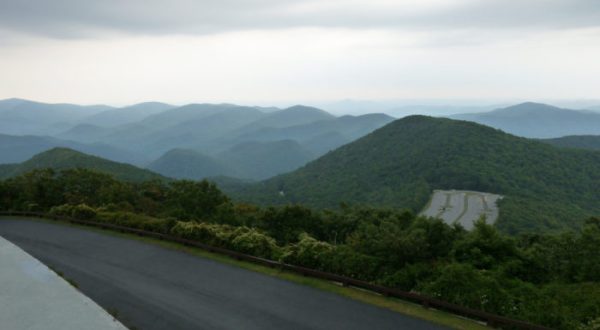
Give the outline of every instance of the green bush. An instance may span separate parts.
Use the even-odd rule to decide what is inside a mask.
[[[94,219],[97,213],[95,209],[84,204],[81,204],[74,207],[71,212],[71,216],[74,218],[84,220]]]
[[[299,241],[286,247],[280,260],[285,263],[316,269],[323,269],[323,258],[326,254],[331,253],[334,247],[328,243],[319,241],[305,233],[299,234]]]
[[[254,229],[252,229],[235,237],[231,242],[231,247],[236,251],[268,259],[275,258],[279,253],[279,248],[274,239]]]
[[[73,205],[67,204],[58,206],[52,207],[49,212],[50,215],[65,216],[77,219],[84,220],[88,220],[93,219],[97,216],[97,211],[93,208],[85,204]]]

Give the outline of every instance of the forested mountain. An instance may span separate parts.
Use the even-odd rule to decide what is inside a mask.
[[[541,141],[557,146],[562,147],[578,148],[583,149],[596,150],[600,150],[600,135],[574,135],[572,136],[566,136],[558,138],[548,139],[542,139]]]
[[[183,149],[174,149],[169,151],[159,158],[148,165],[147,168],[157,173],[170,177],[181,179],[188,179],[197,180],[209,177],[222,176],[237,176],[236,171],[223,162],[195,151]]]
[[[559,229],[578,226],[585,217],[600,212],[600,166],[600,153],[591,151],[557,148],[541,142],[513,136],[492,128],[470,122],[420,116],[410,116],[392,123],[352,143],[346,145],[293,172],[230,191],[240,199],[266,204],[273,203],[282,204],[294,202],[320,207],[336,207],[342,202],[408,208],[416,212],[425,205],[433,189],[462,189],[496,193],[505,196],[500,205],[499,227],[508,232],[529,231],[544,229]]]
[[[174,149],[169,151],[148,166],[149,169],[166,176],[183,179],[200,179],[220,176],[233,177],[242,179],[259,180],[267,178],[296,169],[314,158],[313,154],[292,140],[283,140],[270,142],[247,142],[236,145],[223,152],[213,156],[208,156],[193,150]]]
[[[528,102],[513,106],[483,113],[465,114],[449,116],[452,118],[472,121],[493,127],[515,135],[533,138],[554,138],[569,135],[600,134],[600,113],[582,110],[574,110],[564,109],[544,104]]]
[[[296,169],[314,158],[313,155],[294,140],[280,140],[282,141],[262,142],[247,142],[237,145],[218,155],[219,159],[237,170],[238,178],[259,180],[268,178],[278,174],[285,173]]]
[[[138,182],[156,179],[163,180],[166,178],[156,173],[127,164],[110,161],[102,158],[89,155],[66,148],[54,148],[37,155],[26,161],[18,164],[3,165],[0,169],[0,178],[4,178],[16,176],[37,169],[42,169],[49,168],[57,170],[76,168],[81,168],[90,169],[109,174],[120,180]]]
[[[60,139],[44,136],[16,136],[0,134],[0,164],[7,163],[18,163],[26,160],[41,152],[57,147],[69,148],[81,152],[115,161],[129,163],[135,165],[144,165],[149,161],[144,155],[124,150],[108,145],[99,143],[89,144]]]

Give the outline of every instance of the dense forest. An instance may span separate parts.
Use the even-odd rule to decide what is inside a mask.
[[[299,203],[319,208],[335,208],[342,202],[381,207],[401,207],[417,212],[424,208],[433,189],[448,189],[471,190],[494,193],[505,196],[500,203],[500,215],[496,226],[505,233],[536,232],[542,230],[561,230],[580,227],[584,219],[600,213],[600,167],[600,152],[555,147],[538,141],[517,137],[489,127],[470,122],[421,116],[411,116],[393,122],[358,140],[337,149],[293,172],[251,185],[223,185],[224,190],[234,198],[264,205]]]
[[[143,182],[120,181],[106,174],[87,169],[71,169],[65,170],[39,169],[0,182],[0,210],[28,210],[91,219],[180,236],[258,256],[344,275],[430,296],[465,306],[562,329],[598,329],[600,321],[600,218],[589,217],[579,229],[556,234],[524,234],[517,236],[507,236],[481,219],[470,233],[459,226],[449,226],[438,220],[415,216],[411,211],[353,206],[344,206],[334,211],[309,208],[297,205],[265,208],[249,204],[235,203],[210,182],[156,180]]]
[[[544,139],[540,141],[553,145],[561,147],[575,148],[593,150],[600,150],[600,135],[571,135],[558,138]]]
[[[96,170],[110,174],[121,180],[138,182],[156,179],[166,180],[167,178],[151,171],[139,168],[135,166],[128,164],[116,162],[75,151],[71,149],[57,147],[38,154],[26,161],[18,164],[0,164],[0,178],[5,178],[19,175],[36,169],[51,168],[59,170],[73,168],[86,168]]]

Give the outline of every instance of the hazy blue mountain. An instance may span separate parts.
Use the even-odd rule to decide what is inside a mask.
[[[338,132],[334,131],[330,131],[307,139],[302,141],[301,145],[310,152],[317,157],[335,149],[343,145],[352,141],[351,139],[345,136]]]
[[[54,135],[56,137],[60,139],[71,140],[86,143],[91,143],[101,141],[112,133],[112,131],[110,128],[102,127],[96,125],[84,123],[82,124],[78,124],[61,133]]]
[[[265,114],[253,107],[246,107],[224,104],[215,105],[209,104],[193,104],[161,112],[148,117],[138,122],[111,128],[107,134],[97,137],[97,141],[119,146],[136,152],[145,153],[152,158],[158,157],[169,150],[176,148],[196,149],[206,145],[211,145],[211,140],[218,139],[236,129],[261,117]]]
[[[111,109],[113,109],[107,106],[84,106],[69,104],[50,104],[19,99],[10,99],[0,101],[0,133],[16,135],[42,135],[53,134],[59,132],[69,125],[74,123],[83,118],[90,115]]]
[[[148,165],[147,168],[153,171],[169,177],[180,179],[187,179],[198,180],[209,177],[220,176],[236,176],[235,171],[221,161],[192,150],[178,149],[174,149],[169,151],[159,158]]]
[[[66,107],[59,120],[49,120],[50,124],[39,131],[52,131],[56,140],[47,140],[42,144],[45,149],[39,147],[26,150],[13,160],[20,160],[37,152],[56,146],[63,146],[91,153],[115,160],[130,162],[137,165],[148,159],[156,159],[173,149],[185,149],[196,150],[209,157],[219,159],[222,155],[230,160],[239,153],[248,152],[238,159],[251,159],[251,163],[257,163],[255,153],[266,158],[268,149],[279,150],[283,140],[295,140],[286,142],[292,148],[284,152],[289,161],[283,160],[277,164],[270,164],[262,172],[254,168],[241,169],[234,174],[247,178],[263,178],[293,169],[318,156],[356,139],[390,122],[394,118],[381,114],[336,117],[320,109],[299,105],[284,109],[240,106],[229,104],[192,104],[180,107],[173,107],[167,104],[150,102],[123,108],[98,107],[92,115],[78,115],[68,120],[62,120],[80,107]],[[0,109],[8,111],[32,102],[12,99],[0,102]],[[110,147],[123,152],[111,152]],[[129,152],[132,157],[123,157]],[[232,173],[222,172],[227,175]]]
[[[15,107],[28,101],[23,99],[15,98],[12,98],[8,99],[0,100],[0,112],[5,111],[3,110],[11,109]]]
[[[24,161],[41,152],[57,147],[61,147],[73,149],[82,152],[114,161],[130,163],[136,165],[141,165],[147,163],[148,159],[143,155],[134,153],[111,146],[103,144],[87,144],[71,141],[58,139],[51,137],[29,136],[15,136],[0,134],[0,163],[15,163]]]
[[[281,140],[283,141],[261,142],[245,142],[237,145],[218,155],[221,160],[230,166],[235,168],[240,178],[251,179],[263,179],[271,177],[275,175],[291,171],[303,165],[315,157],[310,152],[302,147],[298,142],[291,140]]]
[[[137,152],[146,154],[153,159],[172,149],[180,148],[200,150],[205,154],[215,154],[226,150],[239,143],[254,141],[253,137],[247,138],[235,138],[243,131],[251,133],[255,130],[268,129],[272,128],[284,131],[290,126],[297,126],[316,121],[338,121],[336,117],[316,108],[297,106],[268,113],[262,112],[264,108],[240,106],[228,104],[193,104],[172,109],[148,117],[136,123],[123,125],[108,129],[83,125],[79,125],[63,133],[59,137],[88,142],[103,142]],[[353,127],[350,121],[346,130],[366,130],[361,127]],[[374,129],[367,119],[364,125],[367,132]],[[299,141],[313,138],[316,134],[306,136],[298,135]],[[285,140],[289,138],[280,136],[269,141]],[[323,128],[319,133],[326,133],[332,129]],[[351,140],[356,133],[352,132],[346,136]],[[341,121],[347,120],[343,117]]]
[[[540,141],[548,143],[556,146],[574,148],[594,150],[600,150],[600,135],[575,135],[571,136],[566,136],[558,138],[548,139],[541,139]]]
[[[442,105],[412,105],[408,106],[403,106],[387,110],[384,112],[398,118],[413,115],[423,115],[445,117],[458,114],[471,113],[478,113],[487,112],[499,108],[499,106],[490,105],[484,106],[464,106]]]
[[[262,118],[243,127],[239,131],[240,133],[252,131],[266,127],[273,128],[282,128],[296,125],[300,125],[325,120],[334,120],[336,117],[322,110],[317,108],[299,105],[296,105],[288,108],[270,113],[266,115]]]
[[[210,115],[199,118],[186,121],[159,131],[154,132],[152,138],[147,140],[151,143],[151,147],[158,150],[170,149],[174,147],[191,147],[204,150],[211,151],[216,148],[218,150],[226,147],[214,142],[220,139],[237,129],[264,116],[262,112],[253,108],[245,107],[229,107]]]
[[[83,168],[95,170],[109,174],[120,180],[139,182],[156,179],[163,180],[168,179],[156,173],[127,164],[111,161],[98,157],[85,154],[80,152],[65,148],[55,148],[36,155],[30,159],[19,164],[6,165],[0,167],[0,178],[12,177],[29,172],[36,169],[51,168],[57,170],[77,168]]]
[[[354,140],[371,132],[376,129],[394,120],[393,118],[384,114],[369,114],[358,116],[344,116],[332,119],[323,120],[300,125],[293,125],[281,128],[267,127],[244,133],[238,136],[236,140],[243,141],[272,141],[288,139],[292,139],[303,143],[311,140],[321,135],[328,134],[335,132],[344,137],[349,141]]]
[[[257,108],[227,104],[191,104],[165,111],[155,115],[149,116],[139,123],[150,127],[163,128],[171,127],[190,121],[197,120],[229,110],[238,110],[243,109],[255,113],[257,112],[262,113]]]
[[[573,110],[565,109],[543,104],[529,102],[484,113],[465,114],[450,116],[450,118],[472,121],[500,129],[506,132],[520,136],[534,138],[551,138],[569,135],[585,135],[589,134],[596,135],[600,134],[600,113],[596,113],[591,111]]]
[[[95,126],[108,127],[114,127],[140,121],[150,116],[175,108],[175,106],[158,102],[146,102],[120,108],[112,109],[98,113],[83,119],[82,122],[86,124],[90,124]]]

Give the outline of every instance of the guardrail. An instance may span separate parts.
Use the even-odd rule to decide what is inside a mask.
[[[203,249],[204,250],[229,256],[233,258],[284,270],[311,277],[340,283],[344,286],[350,286],[368,290],[385,296],[397,298],[420,304],[427,308],[434,308],[476,320],[484,321],[488,325],[494,327],[533,330],[546,330],[550,328],[481,311],[461,306],[418,294],[385,287],[357,279],[317,270],[288,264],[272,260],[257,257],[222,248],[212,246],[196,241],[161,233],[148,231],[106,223],[90,220],[75,219],[70,217],[49,215],[45,213],[33,212],[0,212],[0,216],[35,217],[62,221],[101,228],[174,242]]]

